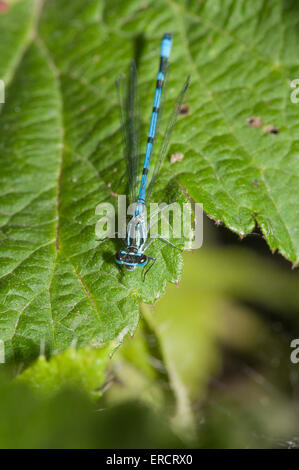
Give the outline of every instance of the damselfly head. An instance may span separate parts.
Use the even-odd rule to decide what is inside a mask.
[[[148,260],[147,256],[142,253],[138,253],[131,251],[121,250],[116,253],[115,258],[116,263],[125,267],[126,270],[130,271],[134,270],[137,266],[144,266],[147,264]]]

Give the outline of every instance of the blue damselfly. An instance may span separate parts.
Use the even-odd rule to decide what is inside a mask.
[[[148,184],[148,175],[154,143],[157,133],[161,103],[162,91],[165,80],[165,76],[172,44],[172,34],[164,34],[161,44],[160,62],[155,91],[144,161],[140,184],[138,186],[140,146],[140,130],[139,107],[137,75],[135,61],[131,61],[129,82],[128,87],[123,78],[119,78],[116,83],[118,92],[120,115],[122,129],[124,153],[128,178],[129,191],[131,202],[136,203],[134,214],[127,226],[126,237],[124,241],[125,247],[116,253],[115,260],[118,265],[130,271],[134,270],[137,266],[142,267],[150,263],[144,274],[144,280],[146,275],[156,262],[156,258],[146,255],[145,251],[156,237],[178,249],[173,243],[159,235],[149,238],[149,232],[150,224],[146,224],[145,207],[167,151],[170,138],[190,82],[190,77],[188,77],[176,101],[175,108],[171,115],[163,138],[161,142],[150,182]]]

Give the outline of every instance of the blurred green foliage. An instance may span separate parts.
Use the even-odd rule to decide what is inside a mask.
[[[288,446],[288,440],[296,446],[296,439],[292,438],[298,433],[297,408],[299,377],[296,366],[290,362],[290,341],[298,326],[298,273],[290,271],[275,260],[258,255],[254,251],[241,247],[222,247],[211,245],[197,252],[184,255],[185,270],[179,287],[169,286],[166,295],[152,308],[143,305],[143,326],[137,334],[136,342],[128,339],[122,351],[123,363],[115,362],[116,375],[121,378],[122,386],[117,384],[108,392],[113,400],[127,397],[128,389],[157,408],[159,399],[161,409],[167,409],[173,426],[189,445],[198,445],[202,447],[263,447]],[[137,379],[131,380],[133,364],[135,375],[139,372],[139,385],[135,391],[130,383],[137,383]],[[125,371],[131,371],[128,380]],[[210,241],[207,232],[207,246]]]
[[[47,361],[42,356],[8,385],[1,386],[1,404],[3,411],[0,427],[0,447],[125,447],[198,447],[207,448],[294,447],[298,446],[297,435],[298,372],[295,365],[290,362],[290,339],[297,326],[298,273],[287,269],[274,259],[269,259],[243,247],[218,247],[212,242],[214,232],[209,225],[206,229],[207,246],[196,253],[185,254],[185,271],[179,286],[168,286],[166,295],[154,306],[141,305],[141,325],[135,336],[125,338],[123,345],[107,359],[109,350],[89,348],[77,350],[73,348]],[[28,422],[35,424],[28,432]]]
[[[96,406],[89,397],[77,388],[63,389],[53,396],[46,399],[24,384],[14,384],[1,381],[0,394],[0,412],[1,416],[0,429],[0,448],[108,448],[175,447],[183,445],[180,441],[162,420],[157,417],[149,408],[133,402],[119,405],[106,409],[102,409]]]

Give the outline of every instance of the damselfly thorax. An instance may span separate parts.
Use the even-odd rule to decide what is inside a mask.
[[[127,226],[127,231],[126,242],[128,247],[134,247],[138,252],[142,251],[142,248],[145,243],[147,238],[146,219],[145,220],[146,214],[145,205],[142,203],[137,203],[134,216],[132,217]]]

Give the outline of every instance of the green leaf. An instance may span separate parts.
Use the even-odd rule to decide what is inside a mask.
[[[230,229],[243,236],[259,225],[271,249],[277,249],[287,258],[295,263],[299,260],[298,216],[299,212],[298,147],[297,131],[299,115],[299,108],[290,101],[290,80],[297,77],[298,63],[297,45],[299,32],[294,19],[297,13],[297,2],[243,1],[218,1],[192,2],[191,12],[172,2],[182,42],[186,48],[185,63],[190,70],[193,78],[193,87],[190,92],[189,138],[185,150],[185,159],[176,170],[181,172],[180,180],[193,198],[203,203],[204,210],[214,219],[223,221]],[[263,123],[261,128],[250,127],[245,121],[252,116],[260,117]],[[270,124],[280,132],[276,136],[265,132]]]
[[[73,387],[89,393],[93,397],[98,399],[101,395],[101,391],[100,387],[103,385],[105,378],[105,372],[109,358],[109,351],[104,348],[92,348],[88,347],[77,350],[73,346],[61,354],[53,357],[48,362],[43,354],[36,360],[34,364],[27,368],[22,374],[17,376],[16,381],[27,384],[40,393],[45,396],[53,395],[59,391],[64,387]]]
[[[117,203],[113,193],[125,194],[126,184],[114,80],[119,73],[126,72],[131,58],[135,56],[139,71],[143,122],[148,123],[151,107],[160,39],[165,30],[174,32],[174,45],[171,58],[172,70],[166,109],[168,111],[187,74],[192,73],[192,84],[188,95],[189,115],[180,117],[168,154],[184,152],[184,160],[172,165],[167,157],[158,185],[160,197],[169,200],[170,188],[178,199],[180,183],[212,218],[223,221],[228,227],[243,236],[259,224],[271,248],[276,249],[293,262],[298,262],[299,238],[297,227],[299,191],[298,179],[297,106],[290,101],[289,79],[296,78],[298,30],[294,17],[295,3],[239,0],[181,2],[172,0],[158,2],[86,0],[49,0],[44,2],[21,0],[0,16],[1,43],[0,72],[6,83],[6,101],[0,115],[0,230],[1,252],[0,277],[0,338],[5,341],[6,359],[27,362],[40,355],[40,343],[45,344],[46,355],[63,351],[75,340],[78,346],[89,344],[103,345],[134,331],[138,322],[138,301],[153,302],[165,290],[166,282],[179,279],[183,260],[176,251],[160,242],[150,247],[149,253],[159,259],[143,284],[140,271],[129,274],[123,282],[112,258],[119,245],[115,242],[101,242],[95,238],[96,206],[102,202]],[[274,125],[280,132],[275,136],[246,124],[246,118],[259,115],[265,125]]]

